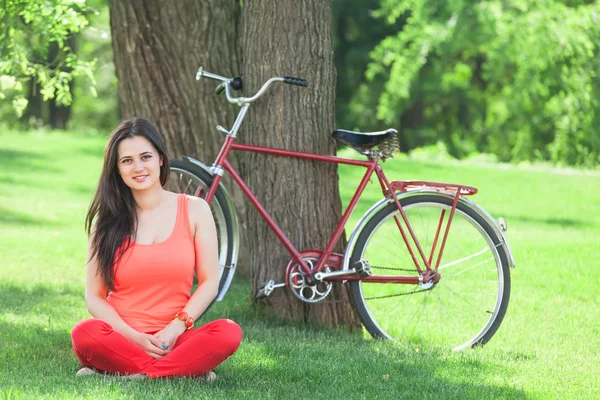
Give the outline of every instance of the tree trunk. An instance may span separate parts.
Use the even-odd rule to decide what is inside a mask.
[[[335,146],[330,137],[334,124],[334,107],[335,69],[333,64],[331,7],[330,2],[319,0],[288,1],[266,0],[245,0],[242,18],[242,69],[246,95],[253,94],[267,78],[274,76],[293,76],[309,80],[308,89],[278,83],[258,102],[252,106],[240,134],[240,141],[253,144],[323,154],[334,154]],[[254,192],[299,251],[310,249],[324,249],[328,240],[341,216],[341,204],[338,187],[337,165],[333,164],[257,154],[246,153],[243,158],[241,172]],[[334,284],[334,291],[321,303],[309,305],[300,301],[288,290],[279,289],[259,304],[285,319],[352,328],[360,326],[348,301],[334,302],[330,300],[348,300],[347,287]],[[281,283],[285,278],[285,267],[292,258],[253,208],[247,206],[248,236],[251,254],[253,297],[262,283],[271,279]],[[340,252],[346,243],[343,237],[335,251]]]
[[[233,77],[238,70],[236,38],[240,5],[239,0],[183,0],[173,1],[151,0],[137,0],[125,1],[109,0],[110,20],[116,72],[118,78],[121,114],[124,119],[134,116],[145,117],[154,123],[165,140],[170,156],[176,158],[186,155],[194,157],[209,165],[213,162],[225,137],[214,128],[219,124],[226,126],[233,123],[235,109],[229,105],[224,98],[214,95],[215,83],[195,80],[196,71],[200,65],[206,70],[227,77]],[[238,213],[243,212],[240,193],[233,191]],[[245,265],[242,254],[239,267]],[[233,153],[231,161],[236,162]]]
[[[29,126],[39,127],[43,125],[43,118],[44,104],[40,90],[40,86],[34,79],[30,79],[27,84],[29,88],[27,96],[28,100],[27,108],[25,110],[20,120]]]
[[[56,97],[49,100],[49,124],[52,129],[56,129],[65,130],[71,117],[72,105],[57,105]],[[61,57],[61,50],[56,42],[52,42],[49,47],[47,59],[48,63],[52,63],[57,58]],[[77,39],[77,35],[72,35],[67,39],[66,43],[76,55],[78,48]],[[74,102],[74,80],[69,81],[69,90]],[[61,70],[68,73],[72,73],[72,68],[64,68]]]

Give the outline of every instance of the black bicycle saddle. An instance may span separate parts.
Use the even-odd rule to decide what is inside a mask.
[[[364,150],[368,150],[375,146],[384,142],[397,134],[397,130],[393,129],[388,129],[384,131],[372,132],[357,132],[339,129],[332,132],[332,137],[342,143],[359,151]]]

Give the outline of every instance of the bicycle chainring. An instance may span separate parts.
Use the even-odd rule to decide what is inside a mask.
[[[332,282],[318,282],[312,286],[307,283],[306,275],[297,262],[291,267],[289,274],[289,287],[294,295],[301,300],[308,303],[316,303],[321,301],[328,296],[332,289]],[[304,260],[313,271],[319,260],[318,258],[312,257],[305,257]],[[326,266],[323,271],[326,272],[330,272],[330,268]]]

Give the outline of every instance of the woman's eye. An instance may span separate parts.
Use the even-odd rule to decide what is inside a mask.
[[[130,159],[124,159],[126,160],[122,160],[123,165],[124,164],[127,163],[131,161]]]
[[[151,158],[153,156],[149,155],[145,155],[141,158],[144,160],[147,160]]]

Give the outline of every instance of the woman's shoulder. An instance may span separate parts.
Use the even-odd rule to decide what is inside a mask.
[[[211,214],[210,208],[208,204],[204,199],[194,196],[186,195],[188,202],[188,212],[191,218],[195,220],[200,220]]]

